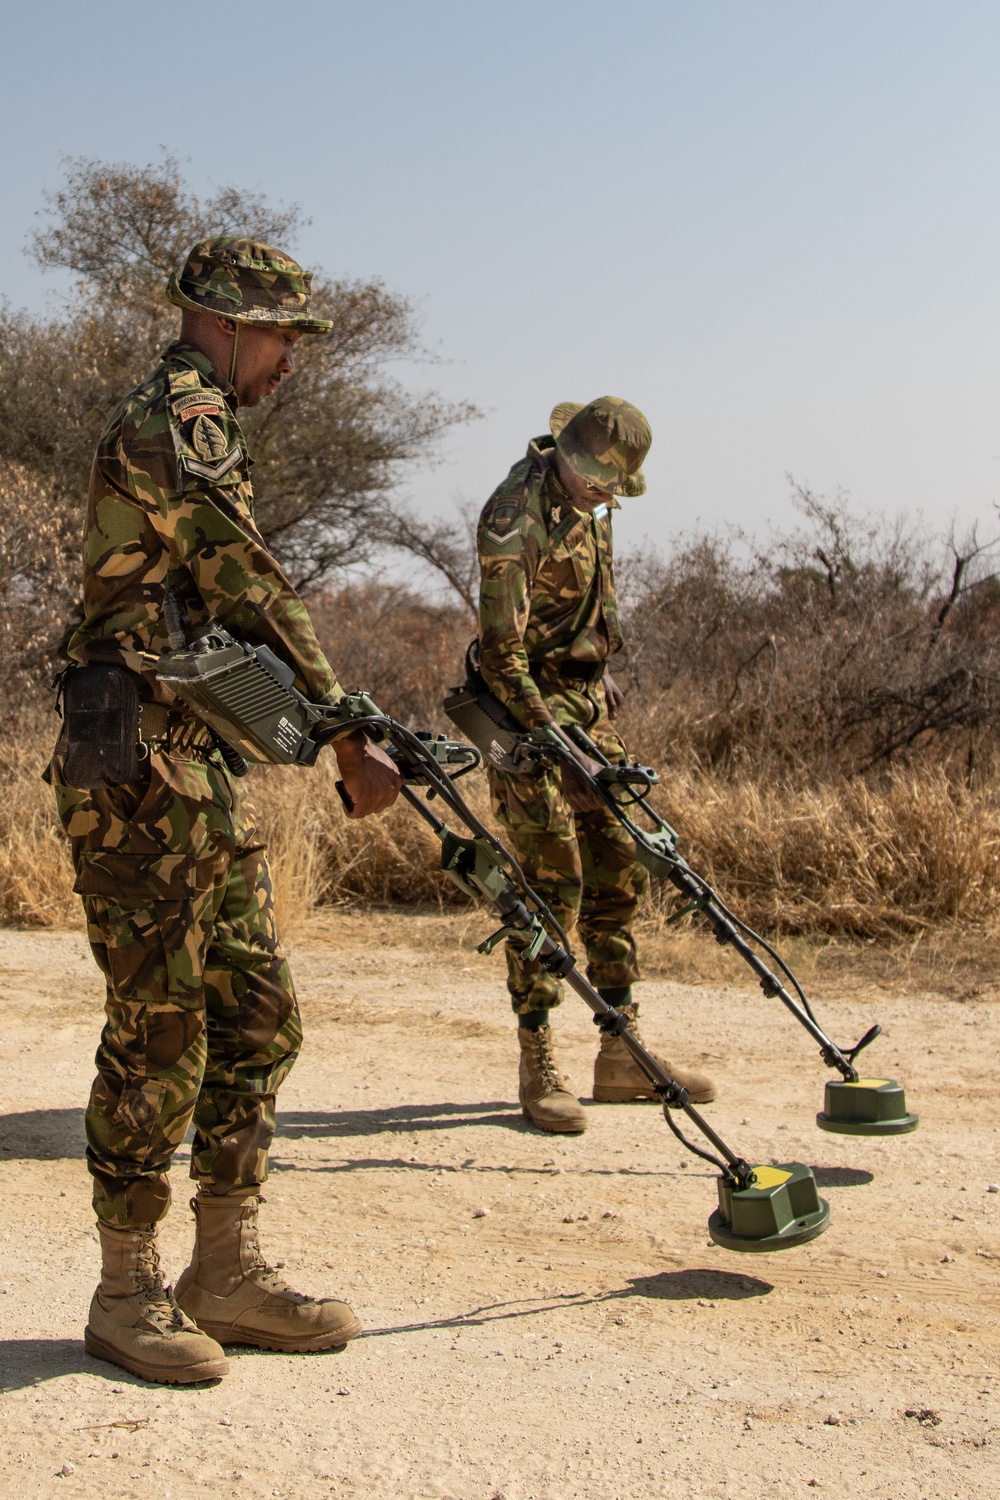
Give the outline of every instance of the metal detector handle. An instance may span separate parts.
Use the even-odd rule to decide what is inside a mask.
[[[659,784],[659,775],[651,768],[634,763],[604,765],[596,778],[601,785],[608,786],[617,786],[622,785],[630,787],[636,786],[648,789]]]
[[[610,760],[600,749],[580,725],[564,726],[564,732],[578,747],[602,766],[602,772],[596,779],[604,786],[622,785],[651,787],[659,784],[659,776],[655,769],[632,762],[617,763]]]
[[[873,1042],[878,1036],[882,1034],[882,1028],[880,1024],[875,1024],[866,1032],[857,1044],[846,1053],[847,1060],[853,1065],[854,1060],[858,1053]]]
[[[580,725],[573,724],[563,727],[565,732],[583,751],[601,764],[605,768],[611,767],[613,763],[608,759]]]

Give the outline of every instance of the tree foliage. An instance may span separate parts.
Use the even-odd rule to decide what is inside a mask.
[[[41,267],[72,272],[75,286],[58,317],[38,318],[5,308],[0,313],[0,460],[30,471],[67,515],[79,515],[96,437],[115,403],[146,374],[177,328],[177,311],[163,298],[164,282],[197,240],[218,232],[250,235],[292,250],[304,220],[298,207],[274,207],[258,194],[229,186],[202,200],[185,183],[177,160],[169,156],[147,167],[71,158],[60,189],[47,195],[41,222],[30,239],[30,253]],[[338,280],[316,275],[315,300],[336,326],[331,337],[304,339],[297,349],[297,373],[282,384],[278,398],[245,415],[248,440],[257,461],[255,488],[258,523],[299,586],[318,585],[343,564],[363,562],[378,548],[396,512],[395,493],[403,464],[432,457],[437,441],[450,426],[476,415],[472,406],[447,402],[433,393],[412,394],[388,368],[423,357],[413,305],[378,282]]]
[[[52,670],[52,663],[74,613],[74,605],[79,589],[79,526],[67,507],[53,503],[52,493],[35,471],[20,465],[0,462],[0,685],[3,689],[6,723],[35,684]]]

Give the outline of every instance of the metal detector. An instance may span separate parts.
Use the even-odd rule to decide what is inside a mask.
[[[561,726],[578,747],[602,766],[596,777],[588,776],[567,745],[543,729],[529,731],[520,726],[481,681],[474,678],[444,701],[445,713],[497,769],[510,776],[527,774],[542,761],[568,763],[593,790],[635,841],[637,860],[655,876],[670,881],[686,902],[669,920],[673,922],[690,913],[698,913],[710,923],[718,944],[732,947],[755,973],[766,997],[778,999],[819,1045],[822,1060],[842,1076],[826,1083],[824,1109],[815,1117],[820,1129],[836,1133],[879,1136],[904,1134],[917,1128],[918,1116],[907,1111],[904,1089],[892,1079],[860,1077],[855,1057],[881,1033],[881,1026],[873,1025],[852,1048],[842,1051],[820,1027],[799,981],[774,947],[733,913],[707,881],[691,868],[678,849],[679,835],[647,802],[648,792],[660,782],[656,770],[638,763],[613,764],[579,725]],[[757,947],[767,954],[791,985],[794,995],[760,957]],[[645,827],[635,821],[640,811],[652,826]]]
[[[819,1236],[828,1226],[830,1213],[809,1166],[795,1162],[773,1166],[753,1166],[734,1152],[691,1105],[687,1093],[630,1032],[628,1017],[608,1004],[578,971],[560,924],[529,885],[515,858],[475,815],[453,783],[482,763],[480,750],[441,735],[412,731],[388,716],[362,691],[331,705],[310,703],[294,686],[292,671],[267,649],[241,642],[216,624],[190,645],[176,600],[169,599],[169,648],[160,656],[158,674],[162,682],[215,730],[221,751],[234,771],[247,770],[247,761],[313,765],[321,748],[342,735],[362,731],[385,746],[404,778],[403,797],[433,830],[441,845],[441,868],[464,893],[491,903],[503,923],[477,950],[487,954],[508,940],[565,981],[588,1004],[601,1031],[619,1037],[651,1083],[670,1127],[685,1148],[719,1168],[719,1206],[708,1222],[714,1241],[732,1250],[762,1252],[789,1248]],[[694,1145],[680,1130],[673,1112],[684,1113],[715,1151]],[[467,831],[456,834],[429,804],[436,797]],[[350,803],[342,783],[336,783],[343,801]],[[546,924],[564,940],[559,944],[546,929]],[[414,788],[425,787],[424,798]]]
[[[385,743],[406,781],[401,794],[430,827],[441,843],[441,868],[464,893],[489,902],[501,920],[499,929],[477,946],[479,952],[490,954],[501,942],[511,942],[569,985],[589,1007],[601,1032],[619,1036],[660,1099],[667,1124],[686,1149],[719,1168],[718,1207],[708,1221],[713,1241],[731,1250],[760,1253],[790,1248],[816,1238],[829,1226],[830,1206],[820,1198],[812,1169],[799,1162],[754,1166],[736,1154],[691,1104],[688,1095],[630,1031],[628,1017],[607,1003],[580,973],[558,921],[531,888],[512,853],[477,818],[453,783],[482,761],[479,751],[459,742],[417,734],[377,711],[368,696],[356,693],[329,710],[326,724],[313,726],[312,737],[320,745],[359,728]],[[714,1150],[697,1147],[681,1130],[674,1116],[683,1113]],[[467,831],[457,834],[428,804],[438,798]],[[426,797],[416,794],[415,786],[426,787]],[[560,935],[562,942],[550,935],[547,926]]]

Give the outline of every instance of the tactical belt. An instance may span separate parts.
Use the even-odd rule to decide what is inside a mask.
[[[603,676],[607,668],[607,661],[585,662],[568,659],[554,662],[549,660],[529,660],[529,672],[535,682],[540,683],[543,678],[556,679],[567,682],[581,682],[589,685],[598,682]]]

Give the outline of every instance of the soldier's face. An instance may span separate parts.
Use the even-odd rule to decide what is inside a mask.
[[[293,328],[278,328],[243,324],[240,328],[237,349],[234,385],[239,406],[245,407],[254,406],[277,389],[280,380],[294,371],[292,352],[295,344],[301,336],[301,331]]]
[[[609,493],[590,483],[577,473],[560,452],[556,450],[556,466],[560,481],[569,494],[574,507],[590,511],[610,499]]]

